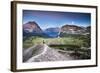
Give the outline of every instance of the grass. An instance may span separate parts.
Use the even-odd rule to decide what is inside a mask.
[[[46,43],[44,44],[51,45],[72,45],[70,46],[75,45],[81,47],[88,47],[91,46],[87,43],[89,43],[88,40],[90,39],[88,39],[85,37],[86,38],[82,37],[77,38],[73,37],[68,37],[54,38],[48,38],[38,37],[34,36],[36,37],[32,36],[30,37],[29,37],[25,40],[23,42],[23,48],[28,48],[32,46],[32,45],[39,44],[43,44],[44,41]]]
[[[23,40],[23,48],[26,49],[34,45],[39,44],[43,44],[45,41],[45,45],[46,44],[51,47],[57,49],[59,49],[67,51],[73,51],[75,52],[71,55],[77,55],[78,53],[79,57],[79,58],[84,59],[90,59],[91,55],[91,50],[86,48],[89,48],[91,46],[90,43],[90,36],[88,35],[84,35],[86,36],[74,36],[76,37],[72,36],[68,37],[67,35],[67,37],[55,38],[46,38],[35,36],[28,37],[27,39]],[[83,47],[85,48],[82,48]]]

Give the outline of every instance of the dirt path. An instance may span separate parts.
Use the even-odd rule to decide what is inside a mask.
[[[34,50],[31,48],[30,52],[28,50],[28,53],[31,53],[29,52],[33,53],[31,54],[27,54],[31,56],[25,61],[28,62],[38,62],[51,61],[58,61],[71,60],[75,58],[69,56],[68,54],[64,55],[60,53],[56,50],[47,46],[46,44],[43,45],[38,45],[34,47],[35,49]]]

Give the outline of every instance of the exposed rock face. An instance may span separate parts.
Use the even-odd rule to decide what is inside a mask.
[[[23,30],[29,32],[35,32],[39,33],[42,32],[41,28],[39,27],[37,23],[33,21],[34,22],[29,22],[23,25]]]
[[[81,27],[74,25],[65,25],[61,27],[61,32],[71,34],[79,34],[85,32],[85,29]]]
[[[82,28],[78,26],[74,25],[64,25],[63,27],[62,25],[62,29],[61,27],[62,31],[74,30],[72,31],[82,30]]]
[[[33,36],[46,37],[50,37],[44,33],[38,24],[34,21],[30,22],[25,23],[27,24],[23,24],[23,35],[24,37],[29,36]]]

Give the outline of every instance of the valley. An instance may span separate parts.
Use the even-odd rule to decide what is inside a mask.
[[[70,58],[73,57],[73,59],[79,59],[77,60],[84,59],[90,59],[91,57],[91,38],[90,31],[91,33],[91,28],[90,26],[84,27],[73,25],[64,25],[61,27],[60,28],[56,27],[51,28],[51,27],[44,30],[42,29],[41,28],[36,22],[29,22],[23,25],[23,51],[27,50],[28,49],[33,46],[40,45],[42,45],[43,47],[44,44],[48,46],[50,49],[51,47],[51,51],[54,50],[53,52],[55,51],[59,51],[57,52],[63,55],[70,55]],[[38,49],[39,51],[39,48]]]

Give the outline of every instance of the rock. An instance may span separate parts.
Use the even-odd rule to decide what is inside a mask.
[[[44,54],[43,52],[39,54],[41,55],[34,56],[32,57],[28,60],[25,62],[43,62],[47,61],[45,62],[50,61],[59,61],[72,60],[74,58],[67,56],[66,56],[60,53],[56,50],[47,46],[48,45],[44,45],[44,48],[42,47],[43,50],[45,50]],[[39,51],[39,48],[38,49]]]

